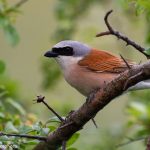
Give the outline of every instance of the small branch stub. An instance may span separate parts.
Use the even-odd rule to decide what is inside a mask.
[[[44,101],[45,97],[46,96],[40,96],[42,95],[36,97],[38,98],[33,101],[36,101],[38,103],[43,103],[53,114],[57,116],[60,121],[63,122],[65,120],[52,108]]]
[[[120,56],[125,63],[128,69],[131,69],[131,66],[130,65],[122,55],[120,53]]]

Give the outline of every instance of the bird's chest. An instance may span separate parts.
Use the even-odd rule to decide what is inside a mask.
[[[86,92],[87,94],[87,90],[89,89],[86,89],[90,87],[85,85],[90,82],[87,82],[87,76],[85,79],[85,76],[81,70],[81,69],[77,67],[73,67],[71,68],[70,69],[66,71],[64,75],[66,80],[71,86],[75,88],[81,93],[82,93],[84,96]]]
[[[103,73],[99,73],[93,72],[89,70],[88,70],[85,68],[83,68],[77,65],[75,65],[70,68],[66,70],[65,69],[64,76],[66,80],[71,86],[75,88],[81,93],[86,96],[87,96],[94,90],[98,88],[104,87],[102,86],[109,81],[113,78],[114,78],[114,75],[112,78],[112,75],[108,76],[110,75]]]

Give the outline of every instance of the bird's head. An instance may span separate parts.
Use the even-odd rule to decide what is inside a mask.
[[[91,49],[88,45],[81,43],[77,41],[65,40],[66,41],[62,41],[53,46],[51,50],[47,51],[44,55],[44,56],[52,58],[55,58],[56,60],[60,65],[60,66],[64,68],[73,63],[76,63],[85,56],[90,53]]]

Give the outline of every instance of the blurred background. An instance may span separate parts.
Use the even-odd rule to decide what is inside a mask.
[[[63,116],[66,116],[71,110],[75,110],[84,103],[85,99],[81,94],[67,84],[62,75],[56,62],[47,58],[43,57],[43,54],[59,41],[68,39],[75,40],[85,43],[93,47],[109,51],[117,55],[122,54],[125,58],[130,59],[138,63],[146,61],[145,57],[130,46],[126,46],[124,42],[113,36],[108,36],[97,38],[95,36],[96,34],[107,30],[104,20],[105,13],[111,9],[114,10],[109,19],[113,27],[146,48],[148,48],[150,41],[150,34],[149,30],[150,22],[150,0],[141,1],[137,0],[77,0],[48,0],[42,1],[38,0],[28,0],[18,6],[18,0],[1,0],[0,3],[0,85],[0,93],[1,107],[0,112],[1,130],[4,130],[6,125],[8,126],[8,121],[12,123],[16,129],[18,125],[22,125],[22,122],[16,123],[11,115],[17,116],[19,120],[23,119],[23,122],[30,121],[29,125],[36,121],[46,122],[49,118],[53,116],[43,104],[32,104],[37,95],[45,95],[47,103]],[[117,149],[115,146],[126,141],[130,141],[130,137],[135,138],[149,135],[150,129],[150,124],[149,120],[150,116],[150,104],[148,101],[150,97],[150,90],[144,90],[125,94],[117,98],[96,115],[95,119],[99,127],[97,130],[91,121],[87,123],[83,130],[80,131],[80,137],[73,145],[76,149],[83,150],[102,150]],[[145,148],[145,142],[139,141],[117,148],[121,150],[133,149],[140,150]],[[8,8],[14,8],[9,10]]]

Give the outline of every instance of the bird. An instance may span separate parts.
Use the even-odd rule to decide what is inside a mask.
[[[95,90],[98,89],[103,88],[107,83],[111,81],[117,77],[123,72],[127,70],[129,66],[131,67],[137,64],[129,60],[125,60],[118,56],[114,55],[109,52],[104,50],[100,50],[96,48],[93,48],[86,44],[77,41],[69,40],[65,40],[59,42],[51,48],[51,50],[46,51],[44,55],[45,57],[54,58],[59,65],[65,79],[68,83],[83,95],[87,97],[90,94]],[[140,82],[133,86],[128,89],[129,91],[133,90],[137,90],[150,88],[150,80],[146,80]]]

